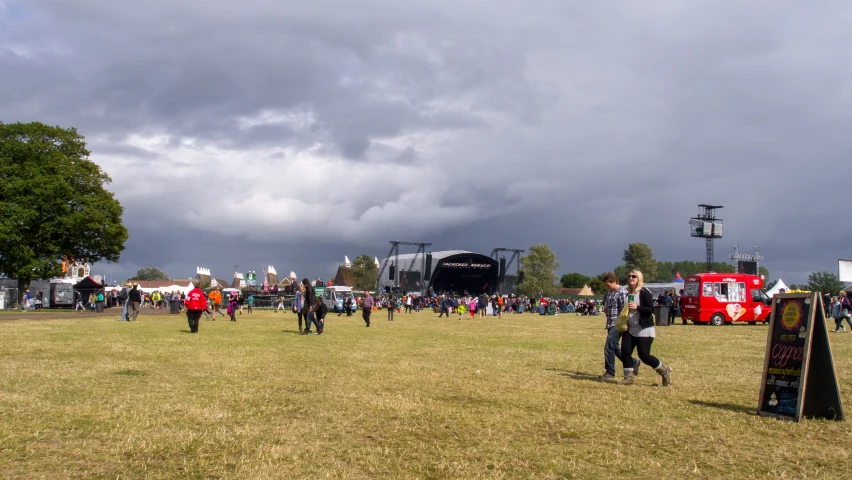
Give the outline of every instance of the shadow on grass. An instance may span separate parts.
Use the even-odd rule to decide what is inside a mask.
[[[699,400],[688,400],[691,404],[704,407],[721,409],[739,413],[743,413],[752,415],[756,415],[756,407],[746,407],[746,406],[729,403],[708,402]]]
[[[554,372],[558,375],[571,378],[576,380],[595,381],[593,382],[608,383],[598,378],[599,375],[591,374],[584,372],[567,370],[555,368],[547,368],[544,370]]]
[[[297,336],[300,332],[297,330],[282,330],[282,333],[297,334]]]

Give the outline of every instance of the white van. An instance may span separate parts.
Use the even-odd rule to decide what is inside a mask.
[[[326,287],[321,296],[323,302],[330,312],[339,313],[344,311],[344,301],[346,297],[353,297],[352,306],[352,310],[353,312],[357,310],[357,304],[353,296],[352,288],[344,286],[329,286],[331,287]]]

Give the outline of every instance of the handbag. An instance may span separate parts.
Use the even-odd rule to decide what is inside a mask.
[[[619,314],[617,318],[615,323],[615,327],[618,332],[625,332],[628,330],[629,310],[626,304]]]

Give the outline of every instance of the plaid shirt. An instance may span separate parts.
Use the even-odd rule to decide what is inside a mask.
[[[617,318],[626,303],[627,297],[627,292],[626,287],[621,286],[615,291],[608,290],[604,299],[604,310],[607,320],[606,328],[608,329],[614,326]]]

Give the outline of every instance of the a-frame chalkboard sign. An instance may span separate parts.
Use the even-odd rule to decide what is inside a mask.
[[[821,297],[818,293],[792,293],[773,296],[764,366],[757,414],[799,422],[802,417],[825,418],[835,420],[844,420],[842,406]]]

